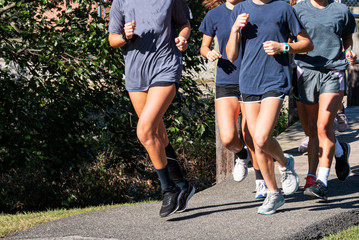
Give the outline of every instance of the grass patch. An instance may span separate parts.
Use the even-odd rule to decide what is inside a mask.
[[[11,214],[0,214],[0,239],[11,234],[33,227],[40,224],[59,219],[79,214],[86,213],[98,210],[111,208],[123,206],[155,202],[153,201],[144,201],[144,202],[124,204],[112,205],[106,205],[94,207],[67,209],[50,210],[38,212],[30,212]]]
[[[346,230],[335,234],[332,234],[328,236],[323,238],[322,240],[358,240],[359,238],[359,226],[353,226]]]

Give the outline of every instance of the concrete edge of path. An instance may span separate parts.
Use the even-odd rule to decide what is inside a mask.
[[[289,237],[283,238],[283,240],[303,240],[316,239],[320,239],[331,234],[340,232],[345,230],[356,225],[359,225],[359,209],[357,210],[352,210],[345,212],[340,213],[316,224],[311,226],[304,229],[300,232],[294,234]]]

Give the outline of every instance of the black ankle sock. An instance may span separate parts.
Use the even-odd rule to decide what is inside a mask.
[[[246,159],[248,155],[248,154],[247,150],[243,147],[241,151],[237,153],[234,154],[241,159]]]
[[[172,181],[169,174],[168,168],[166,165],[164,168],[160,169],[155,169],[159,177],[161,185],[161,188],[162,190],[176,186],[175,185],[173,181]]]
[[[254,169],[255,171],[256,180],[264,180],[263,176],[262,175],[260,170]]]
[[[183,175],[181,166],[180,165],[177,159],[176,154],[174,150],[170,144],[169,143],[165,149],[168,163],[167,165],[169,174],[174,183],[176,184],[182,189],[181,185],[182,186],[186,185],[186,181]]]

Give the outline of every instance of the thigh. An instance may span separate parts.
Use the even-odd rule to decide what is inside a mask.
[[[309,132],[308,125],[308,113],[306,111],[305,105],[301,102],[300,101],[296,101],[297,108],[298,114],[299,119],[303,130],[308,137],[308,130]]]
[[[139,123],[144,121],[152,125],[153,128],[157,129],[159,125],[163,115],[171,103],[176,93],[176,87],[174,83],[170,86],[158,87],[152,87],[146,92],[129,92],[130,97],[132,103],[139,118]]]
[[[144,91],[142,92],[129,92],[129,97],[130,95],[131,102],[138,117],[140,117],[143,109],[146,103],[148,92],[149,91]]]
[[[143,91],[145,92],[129,92],[130,98],[133,106],[138,117],[140,118],[142,112],[146,104],[147,97],[148,93],[148,91]],[[169,142],[167,132],[164,124],[163,119],[161,119],[158,124],[157,130],[156,131],[164,146],[166,146]]]
[[[259,112],[260,112],[261,104],[260,102],[253,102],[249,103],[242,103],[242,111],[245,112],[245,117],[248,129],[251,136],[254,136],[256,127],[256,124]]]
[[[232,97],[230,98],[224,98],[216,99],[216,112],[218,124],[220,132],[224,131],[229,132],[236,132],[237,128],[237,120],[239,115],[240,109],[240,104],[237,97]]]
[[[256,125],[261,127],[256,129],[256,134],[260,133],[260,135],[270,137],[272,133],[278,118],[282,105],[283,101],[279,99],[273,98],[267,98],[261,102],[261,106]]]

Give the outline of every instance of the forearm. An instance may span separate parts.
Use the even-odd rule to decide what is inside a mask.
[[[109,43],[111,47],[117,48],[122,47],[126,44],[126,40],[125,42],[121,34],[111,34],[110,32],[108,39],[109,39]]]
[[[343,38],[342,37],[343,42],[344,50],[348,49],[352,49],[353,43],[352,34],[348,36]]]
[[[289,47],[290,45],[290,49],[289,53],[306,53],[312,51],[314,48],[314,46],[311,39],[310,39],[309,35],[304,28],[297,36],[298,41],[296,42],[288,43]]]
[[[203,57],[207,57],[208,52],[212,50],[207,46],[203,46],[203,44],[200,49],[200,53]]]
[[[288,43],[288,44],[290,47],[290,51],[287,53],[306,53],[312,51],[314,47],[312,41],[310,39],[306,39],[298,42]]]
[[[239,46],[241,38],[241,34],[239,32],[235,31],[231,31],[229,39],[227,43],[226,48],[227,57],[229,61],[233,62],[238,58],[239,52]]]
[[[180,28],[178,36],[183,37],[187,40],[189,39],[191,30],[191,27],[189,22],[188,22]]]

